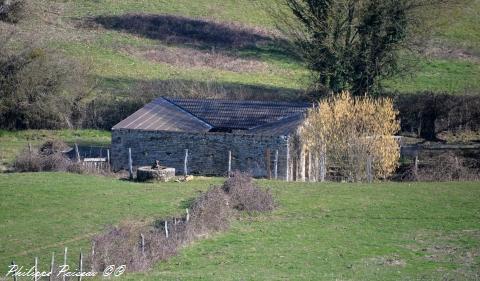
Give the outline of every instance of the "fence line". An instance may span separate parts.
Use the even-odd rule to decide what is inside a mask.
[[[161,164],[178,169],[176,173],[185,176],[190,174],[197,175],[205,175],[228,176],[235,170],[248,173],[255,177],[270,179],[279,179],[289,181],[322,182],[329,181],[360,181],[373,182],[376,178],[376,168],[378,164],[372,156],[356,159],[340,159],[328,158],[325,153],[306,150],[301,152],[288,146],[281,149],[265,147],[262,154],[244,155],[238,156],[240,152],[233,150],[228,147],[216,152],[204,161],[198,160],[195,150],[181,149],[185,152],[182,156],[175,154],[166,160],[158,160]],[[133,179],[137,167],[149,163],[135,164],[132,156],[139,154],[128,147],[126,151],[129,177]],[[103,160],[91,159],[103,168]],[[355,172],[349,172],[348,168],[344,167],[345,162],[349,164]],[[424,163],[417,159],[417,166]]]

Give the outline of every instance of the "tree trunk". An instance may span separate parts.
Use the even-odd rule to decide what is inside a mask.
[[[432,106],[424,109],[423,113],[422,111],[421,124],[420,137],[426,140],[431,141],[437,140],[436,135],[436,130],[435,125],[437,117],[435,106],[433,103]]]

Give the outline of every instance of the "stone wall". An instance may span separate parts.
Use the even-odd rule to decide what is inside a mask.
[[[232,156],[232,170],[237,170],[248,172],[257,177],[267,177],[270,171],[273,178],[275,151],[279,150],[278,173],[278,179],[284,179],[286,174],[287,138],[279,136],[269,136],[223,133],[196,133],[153,131],[121,129],[112,131],[111,159],[114,170],[128,169],[128,147],[132,150],[133,166],[151,165],[158,159],[162,165],[175,168],[178,174],[183,174],[184,168],[185,149],[189,150],[188,165],[188,173],[196,175],[226,175],[228,168],[228,151],[231,150]]]

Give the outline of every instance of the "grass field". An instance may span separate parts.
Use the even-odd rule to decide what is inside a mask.
[[[280,205],[273,213],[239,217],[228,232],[199,241],[181,250],[180,254],[169,261],[160,263],[147,273],[127,274],[124,279],[131,280],[445,280],[478,280],[480,272],[480,185],[476,183],[378,183],[373,185],[288,183],[262,180],[259,185],[271,188]],[[59,252],[67,245],[71,254],[76,255],[80,248],[88,249],[88,238],[106,225],[129,219],[146,221],[183,212],[186,202],[210,185],[221,183],[220,178],[202,178],[186,183],[140,184],[106,178],[57,173],[37,173],[33,174],[0,174],[0,272],[4,272],[8,263],[14,258],[19,263],[32,263],[34,257],[39,255],[41,264],[45,265],[52,251]]]
[[[33,37],[36,41],[55,47],[91,65],[91,72],[99,82],[98,92],[111,92],[122,94],[131,94],[135,92],[135,86],[145,81],[158,82],[169,80],[212,81],[227,85],[243,85],[294,90],[305,89],[309,82],[308,72],[302,62],[289,53],[273,39],[275,20],[268,12],[269,7],[273,6],[276,0],[261,1],[243,0],[155,1],[151,0],[137,1],[129,0],[109,1],[67,1],[41,0],[28,20],[15,26],[26,37]],[[477,92],[480,88],[477,77],[480,77],[480,0],[465,0],[462,5],[443,10],[433,15],[426,41],[428,45],[426,55],[414,58],[418,67],[408,75],[385,81],[388,89],[408,92],[430,90],[460,93]],[[152,35],[147,15],[156,17],[155,27],[160,22],[163,27],[161,34]],[[144,17],[133,23],[128,20],[131,13]],[[235,43],[222,44],[222,36]],[[207,20],[208,24],[204,27],[195,20]],[[263,36],[260,41],[251,37],[259,34]],[[175,21],[170,21],[170,16],[178,16]],[[85,24],[94,21],[93,25]],[[0,24],[3,29],[6,24]]]

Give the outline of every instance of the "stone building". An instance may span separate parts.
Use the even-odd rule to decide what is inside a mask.
[[[278,179],[305,179],[305,165],[297,165],[299,161],[305,164],[305,156],[297,153],[295,136],[309,106],[305,103],[294,103],[255,101],[206,100],[171,98],[161,97],[151,102],[116,125],[112,129],[112,163],[114,170],[126,169],[128,165],[128,149],[131,148],[133,166],[150,165],[158,159],[162,165],[175,168],[178,174],[183,174],[186,153],[188,149],[187,164],[187,174],[206,175],[224,175],[228,172],[229,156],[231,154],[231,169],[248,172],[257,177],[274,177],[276,169]]]

